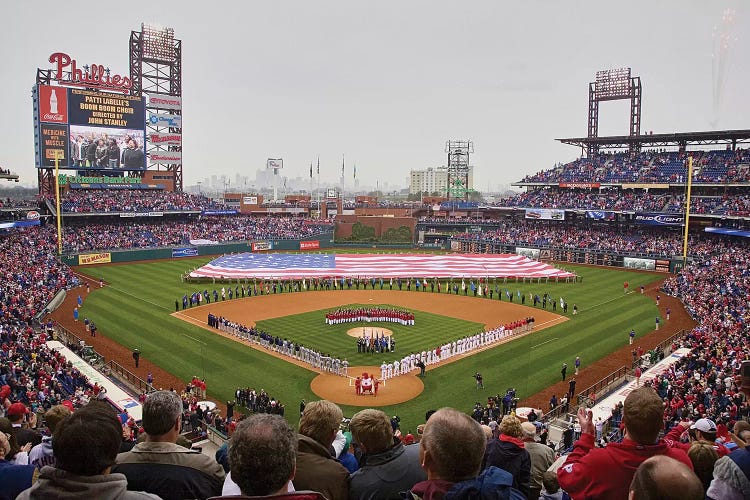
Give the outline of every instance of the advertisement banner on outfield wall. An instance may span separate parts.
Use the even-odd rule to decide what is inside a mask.
[[[174,258],[189,257],[198,256],[198,248],[177,248],[172,250],[172,257]]]
[[[640,224],[660,226],[680,226],[684,225],[684,214],[664,213],[640,213],[636,212],[634,216],[634,222]]]
[[[532,248],[520,247],[516,247],[516,254],[524,256],[537,261],[540,257],[540,249]]]
[[[655,270],[658,272],[669,272],[670,268],[670,260],[658,259],[655,262]]]
[[[300,241],[300,250],[306,250],[319,249],[320,247],[320,242],[319,240],[316,240],[312,241]]]
[[[666,183],[624,183],[621,187],[622,190],[629,189],[667,189],[670,185]]]
[[[78,257],[78,265],[87,265],[94,264],[111,263],[111,253],[107,252],[103,253],[89,254],[80,254]]]
[[[272,250],[273,247],[272,242],[268,241],[256,241],[251,244],[252,251],[261,251]]]
[[[586,218],[590,219],[599,220],[615,220],[615,212],[609,211],[596,211],[586,210]]]
[[[531,209],[527,208],[525,211],[525,219],[552,220],[565,220],[565,211],[556,209]]]
[[[242,202],[243,204],[248,205],[258,205],[258,197],[256,196],[244,196]]]
[[[648,270],[652,271],[655,270],[655,265],[656,263],[654,259],[649,259],[628,257],[624,257],[623,262],[623,267],[627,269],[642,270]]]

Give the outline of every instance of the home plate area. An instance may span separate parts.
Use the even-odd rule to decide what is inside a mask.
[[[380,368],[375,366],[361,366],[357,367],[350,367],[348,371],[354,376],[343,377],[327,373],[322,373],[315,377],[311,383],[311,389],[318,396],[336,403],[352,406],[377,407],[398,404],[412,399],[423,392],[424,386],[421,379],[414,374],[403,375],[390,379],[386,382],[379,380],[377,394],[375,394],[374,379],[380,372]],[[358,375],[360,379],[360,394],[357,393],[356,382]]]

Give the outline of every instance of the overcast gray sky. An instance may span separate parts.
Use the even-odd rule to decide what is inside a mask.
[[[586,135],[587,85],[599,69],[630,66],[643,82],[643,131],[666,132],[750,128],[749,67],[750,20],[746,2],[736,1],[498,1],[285,1],[73,2],[9,2],[3,9],[0,36],[2,88],[0,130],[0,164],[20,174],[22,182],[35,185],[31,92],[37,67],[47,68],[50,53],[63,51],[80,61],[108,65],[115,73],[128,74],[128,37],[144,21],[170,26],[183,42],[183,158],[186,185],[213,174],[254,175],[268,157],[283,157],[286,176],[309,176],[309,164],[320,155],[322,184],[337,182],[341,169],[341,154],[346,154],[348,185],[355,162],[360,183],[374,185],[376,180],[405,185],[409,170],[445,164],[444,146],[447,139],[473,139],[476,186],[481,190],[519,180],[522,176],[577,157],[579,150],[555,143],[554,138]],[[722,27],[722,13],[726,7],[735,9],[732,44],[726,58],[723,106],[714,127],[713,29]],[[603,103],[600,109],[600,135],[628,133],[628,102]]]

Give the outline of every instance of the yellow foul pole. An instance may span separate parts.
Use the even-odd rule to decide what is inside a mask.
[[[685,211],[684,242],[683,240],[683,267],[687,265],[688,236],[689,221],[690,215],[690,202],[691,198],[692,176],[692,158],[690,155],[687,160],[687,187]]]
[[[59,174],[59,166],[60,152],[56,150],[55,157],[55,188],[56,208],[57,230],[57,243],[58,255],[62,255],[63,246],[61,230],[61,202],[60,197]]]

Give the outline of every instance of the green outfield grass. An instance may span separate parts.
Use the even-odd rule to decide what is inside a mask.
[[[324,323],[325,314],[330,310],[321,310],[278,318],[258,321],[257,326],[264,330],[313,348],[336,357],[347,358],[351,366],[375,365],[379,366],[384,361],[392,362],[403,357],[405,353],[416,352],[435,347],[440,343],[453,340],[468,335],[472,335],[482,330],[485,325],[450,317],[414,310],[415,324],[411,326],[405,326],[397,323],[383,322],[366,323],[362,322],[328,325]],[[391,330],[396,341],[396,353],[357,353],[356,339],[347,334],[348,330],[359,326],[387,328]],[[398,308],[398,306],[385,304],[351,304],[352,307],[371,307]]]
[[[639,337],[653,329],[658,310],[653,301],[636,292],[637,288],[659,279],[664,275],[568,265],[566,267],[583,277],[583,282],[574,284],[509,284],[500,286],[515,292],[549,293],[555,298],[562,296],[571,306],[568,312],[571,320],[427,373],[424,393],[410,402],[383,409],[390,414],[400,416],[405,429],[412,429],[423,420],[425,410],[449,405],[469,412],[475,402],[514,386],[522,399],[557,381],[561,362],[567,362],[571,366],[576,355],[580,355],[585,366],[628,343],[629,330],[634,327]],[[286,404],[289,421],[296,422],[299,399],[316,399],[308,387],[314,373],[252,349],[170,316],[175,300],[198,289],[213,288],[207,284],[196,285],[182,282],[179,277],[190,269],[201,266],[212,259],[199,258],[82,268],[78,270],[110,284],[87,297],[80,314],[95,321],[101,333],[130,348],[139,348],[143,356],[186,381],[195,375],[205,375],[210,394],[218,400],[231,399],[237,386],[263,388]],[[290,331],[300,331],[296,317],[274,319]],[[350,348],[356,358],[356,347],[353,338],[337,335],[343,350]],[[476,371],[481,371],[485,379],[485,391],[476,391],[472,374]],[[453,327],[470,332],[476,329],[471,323],[448,318]],[[408,340],[400,335],[397,347],[403,353]],[[418,292],[394,291],[391,303],[398,304],[399,294]],[[624,296],[622,284],[627,280],[633,293]],[[440,316],[423,317],[424,322],[441,321]],[[578,305],[579,315],[570,317],[573,303]],[[322,327],[321,313],[310,313],[315,320]],[[351,415],[358,409],[344,406],[344,414]],[[273,333],[269,322],[264,328]],[[327,293],[309,291],[300,293]],[[246,299],[251,306],[253,298]]]

